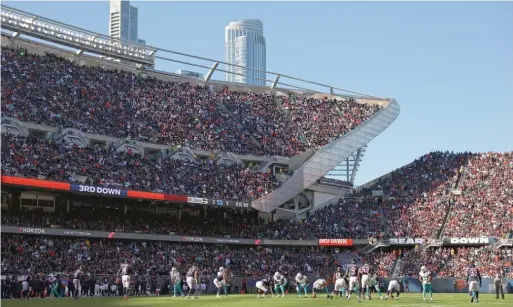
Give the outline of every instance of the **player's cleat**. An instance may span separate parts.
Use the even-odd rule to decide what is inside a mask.
[[[430,296],[430,300],[433,300],[432,296],[431,298]]]
[[[128,298],[128,296],[126,294],[124,297],[125,302]]]

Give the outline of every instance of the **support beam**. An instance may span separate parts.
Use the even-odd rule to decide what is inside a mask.
[[[209,71],[205,77],[204,81],[208,83],[211,78],[213,74],[217,68],[219,64],[219,62],[215,62],[212,67]]]
[[[357,169],[358,171],[359,162],[361,158],[363,150],[365,149],[361,148],[359,149],[358,149],[354,164],[351,172],[351,178],[350,182],[353,184],[354,184],[354,180],[356,175]]]
[[[271,86],[271,89],[275,89],[278,83],[279,79],[281,75],[279,74],[277,74]]]
[[[290,213],[297,213],[295,212],[297,211],[288,209],[280,208],[276,208],[276,210],[278,210]]]
[[[350,179],[349,176],[349,168],[350,170],[349,163],[349,156],[346,160],[346,180],[348,183]]]

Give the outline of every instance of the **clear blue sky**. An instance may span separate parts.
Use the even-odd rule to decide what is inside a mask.
[[[356,184],[361,184],[404,165],[432,150],[472,151],[513,151],[513,2],[393,2],[389,3],[353,2],[250,2],[133,2],[139,9],[139,35],[151,45],[222,60],[224,56],[224,27],[230,20],[256,18],[263,20],[267,47],[267,69],[370,94],[396,98],[401,106],[401,114],[391,127],[370,143],[356,179]],[[4,4],[108,35],[109,2],[3,2]],[[163,70],[194,69],[165,63],[156,68]]]

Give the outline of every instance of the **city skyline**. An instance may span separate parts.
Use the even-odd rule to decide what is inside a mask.
[[[266,43],[263,31],[263,22],[257,19],[240,20],[232,21],[225,27],[225,62],[231,64],[242,66],[240,67],[227,65],[226,70],[230,73],[226,73],[226,81],[254,85],[265,86],[266,75],[264,71],[266,70]],[[241,74],[236,76],[232,73]]]
[[[110,0],[109,25],[109,36],[117,38],[126,41],[139,44],[145,44],[144,40],[139,38],[138,33],[138,8],[131,5],[129,0]]]

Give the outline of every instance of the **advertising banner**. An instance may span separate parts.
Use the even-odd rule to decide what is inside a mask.
[[[390,245],[419,245],[424,244],[424,239],[422,238],[391,238],[389,239]]]
[[[304,247],[305,246],[318,246],[318,241],[316,240],[278,240],[262,239],[261,241],[261,245],[265,245],[268,246],[272,245],[279,246],[290,246],[288,247],[300,246]]]
[[[109,232],[101,231],[89,231],[64,229],[54,228],[33,227],[17,226],[1,226],[1,233],[23,234],[36,235],[63,236],[80,237],[105,238],[109,238]]]
[[[236,208],[245,209],[249,209],[251,208],[250,203],[249,201],[233,201],[229,200],[213,199],[208,198],[192,197],[187,197],[187,203],[190,204],[196,204],[212,206],[223,207]]]
[[[179,242],[192,243],[239,245],[262,245],[285,246],[317,246],[317,241],[313,240],[277,240],[255,239],[249,239],[218,237],[190,236],[182,236],[158,234],[152,234],[132,233],[83,230],[77,230],[54,228],[33,227],[15,226],[1,226],[1,232],[5,233],[35,235],[60,236],[81,237],[85,237],[105,239],[116,239],[141,240]]]
[[[55,190],[76,192],[102,196],[111,197],[118,197],[164,201],[179,203],[195,204],[202,205],[224,207],[233,208],[252,209],[250,201],[237,201],[196,197],[190,197],[179,195],[174,195],[159,193],[113,188],[72,183],[74,184],[38,179],[32,179],[8,176],[1,176],[1,180],[2,184],[22,186]]]
[[[318,241],[318,245],[321,246],[327,246],[340,247],[344,247],[353,246],[353,240],[351,239],[319,239]]]
[[[114,196],[120,196],[127,197],[127,190],[117,189],[113,188],[99,187],[86,185],[78,184],[71,184],[70,186],[70,190],[73,191],[83,192],[87,193],[103,195]]]
[[[443,240],[443,245],[487,245],[491,243],[496,240],[494,238],[484,237],[470,237],[466,238],[456,237],[453,238],[449,237],[444,237]]]

